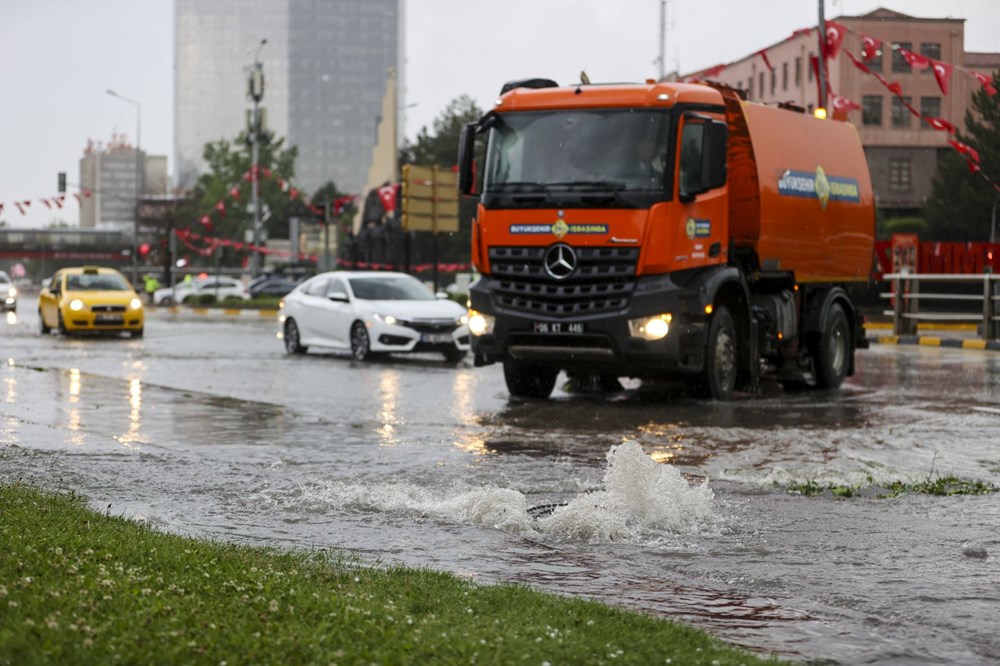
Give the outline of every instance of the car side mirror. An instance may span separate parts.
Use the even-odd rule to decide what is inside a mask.
[[[349,302],[349,298],[345,292],[332,292],[326,295],[328,299],[333,302]]]

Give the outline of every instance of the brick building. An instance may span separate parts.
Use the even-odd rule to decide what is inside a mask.
[[[940,152],[951,149],[947,143],[948,134],[935,130],[905,109],[905,101],[926,116],[942,118],[963,129],[966,110],[970,107],[972,94],[982,85],[960,67],[992,75],[1000,66],[1000,53],[971,53],[964,50],[965,19],[943,18],[917,18],[882,8],[861,16],[842,16],[831,19],[847,28],[839,56],[829,61],[828,74],[831,91],[860,105],[861,109],[848,111],[848,118],[858,129],[867,156],[878,208],[885,217],[920,215],[931,188]],[[681,78],[711,78],[746,91],[748,99],[768,103],[790,102],[811,111],[817,106],[820,87],[810,60],[820,51],[816,30],[804,30],[734,62],[687,75]],[[859,70],[842,51],[846,50],[862,58],[862,34],[882,41],[880,53],[865,64],[891,82],[899,82],[905,100],[899,99],[874,77]],[[948,94],[943,94],[930,68],[919,70],[911,68],[896,46],[956,66],[948,85]]]

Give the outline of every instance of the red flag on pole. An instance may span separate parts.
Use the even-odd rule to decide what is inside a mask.
[[[935,60],[931,60],[931,62],[936,80],[943,94],[948,94],[948,82],[952,73],[953,66],[950,64]]]
[[[826,29],[825,42],[825,56],[829,59],[833,59],[837,57],[839,50],[847,31],[845,26],[834,21],[827,21],[825,24]]]

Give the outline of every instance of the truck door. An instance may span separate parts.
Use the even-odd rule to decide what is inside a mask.
[[[727,260],[728,208],[726,193],[726,126],[724,122],[698,114],[687,113],[682,116],[678,138],[677,199],[680,203],[678,218],[674,220],[676,253],[682,267],[687,268],[723,263]]]

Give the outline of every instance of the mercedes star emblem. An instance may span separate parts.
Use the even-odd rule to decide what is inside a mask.
[[[577,257],[575,252],[572,247],[564,244],[557,244],[548,249],[544,257],[544,267],[547,274],[554,279],[561,280],[568,278],[573,274],[577,266]]]

